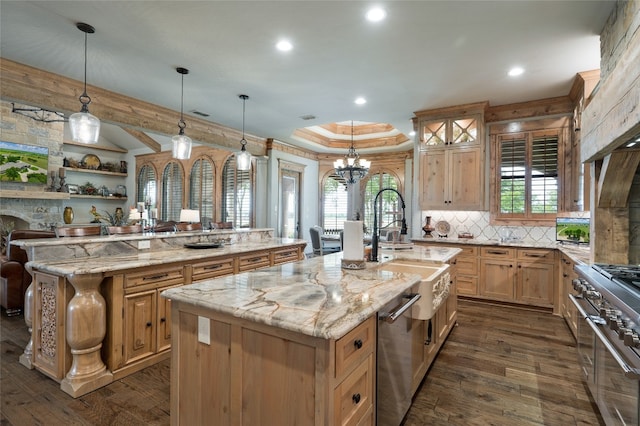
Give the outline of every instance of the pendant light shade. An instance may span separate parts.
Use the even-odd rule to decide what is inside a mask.
[[[241,150],[236,153],[236,158],[237,162],[236,169],[242,171],[246,171],[250,170],[251,166],[251,154],[246,150],[246,146],[247,142],[245,138],[245,103],[249,96],[242,94],[238,96],[243,102],[243,108],[242,129]]]
[[[96,30],[91,25],[84,23],[79,23],[75,26],[81,31],[85,33],[84,52],[84,90],[79,99],[82,105],[81,111],[73,114],[69,117],[69,123],[72,140],[78,142],[89,144],[94,144],[98,142],[100,127],[100,123],[99,119],[89,113],[88,106],[92,99],[87,94],[86,88],[87,72],[87,34],[93,34]]]
[[[192,146],[192,140],[184,134],[184,129],[186,128],[186,124],[183,119],[183,104],[184,82],[184,75],[189,73],[189,69],[179,67],[175,70],[182,76],[181,97],[181,103],[180,120],[178,124],[179,130],[178,135],[173,136],[172,139],[173,146],[172,153],[173,158],[181,160],[185,160],[190,158]]]

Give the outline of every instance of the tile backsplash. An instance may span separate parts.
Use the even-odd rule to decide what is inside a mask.
[[[426,216],[431,216],[431,225],[435,226],[438,221],[445,221],[449,223],[451,228],[449,237],[457,237],[458,233],[463,232],[468,232],[472,234],[475,239],[484,240],[499,240],[501,236],[499,231],[503,228],[508,228],[514,237],[526,241],[530,241],[540,243],[552,243],[556,241],[555,226],[514,226],[490,225],[490,213],[487,211],[422,211],[422,227],[426,222]],[[562,216],[581,217],[588,217],[590,212],[573,212]],[[438,234],[434,232],[434,237]]]

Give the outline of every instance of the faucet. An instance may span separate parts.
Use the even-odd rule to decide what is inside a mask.
[[[378,249],[379,235],[377,216],[377,205],[378,197],[385,191],[391,191],[396,193],[400,199],[401,203],[402,213],[401,228],[400,235],[407,235],[407,227],[405,215],[405,203],[403,198],[401,194],[396,190],[392,188],[382,188],[376,195],[374,199],[374,203],[373,207],[374,217],[372,237],[372,242],[371,261],[378,262]]]

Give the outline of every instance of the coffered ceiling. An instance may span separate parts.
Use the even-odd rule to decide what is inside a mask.
[[[239,130],[242,126],[242,104],[239,93],[251,96],[246,103],[246,133],[322,152],[333,152],[350,144],[352,119],[357,150],[409,150],[414,111],[482,101],[500,105],[568,94],[575,73],[599,68],[599,35],[615,1],[601,1],[349,1],[1,1],[1,57],[82,81],[84,35],[75,26],[78,21],[93,25],[96,31],[88,37],[88,84],[179,111],[180,107],[180,77],[174,69],[180,66],[191,70],[184,80],[184,106],[188,130],[190,114]],[[387,11],[385,20],[374,23],[365,20],[365,12],[375,4]],[[288,39],[294,47],[288,52],[278,51],[275,46],[280,39]],[[506,74],[512,66],[523,66],[525,73],[514,79]],[[368,101],[360,106],[353,101],[360,96]]]

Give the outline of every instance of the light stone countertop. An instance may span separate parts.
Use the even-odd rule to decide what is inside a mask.
[[[388,302],[420,281],[421,275],[385,271],[379,268],[381,264],[396,259],[432,263],[446,262],[462,250],[453,248],[429,248],[416,246],[407,250],[380,250],[379,255],[381,263],[367,263],[364,270],[341,269],[342,252],[250,272],[200,282],[166,290],[161,294],[174,301],[191,305],[307,335],[328,339],[338,339],[378,311]]]

